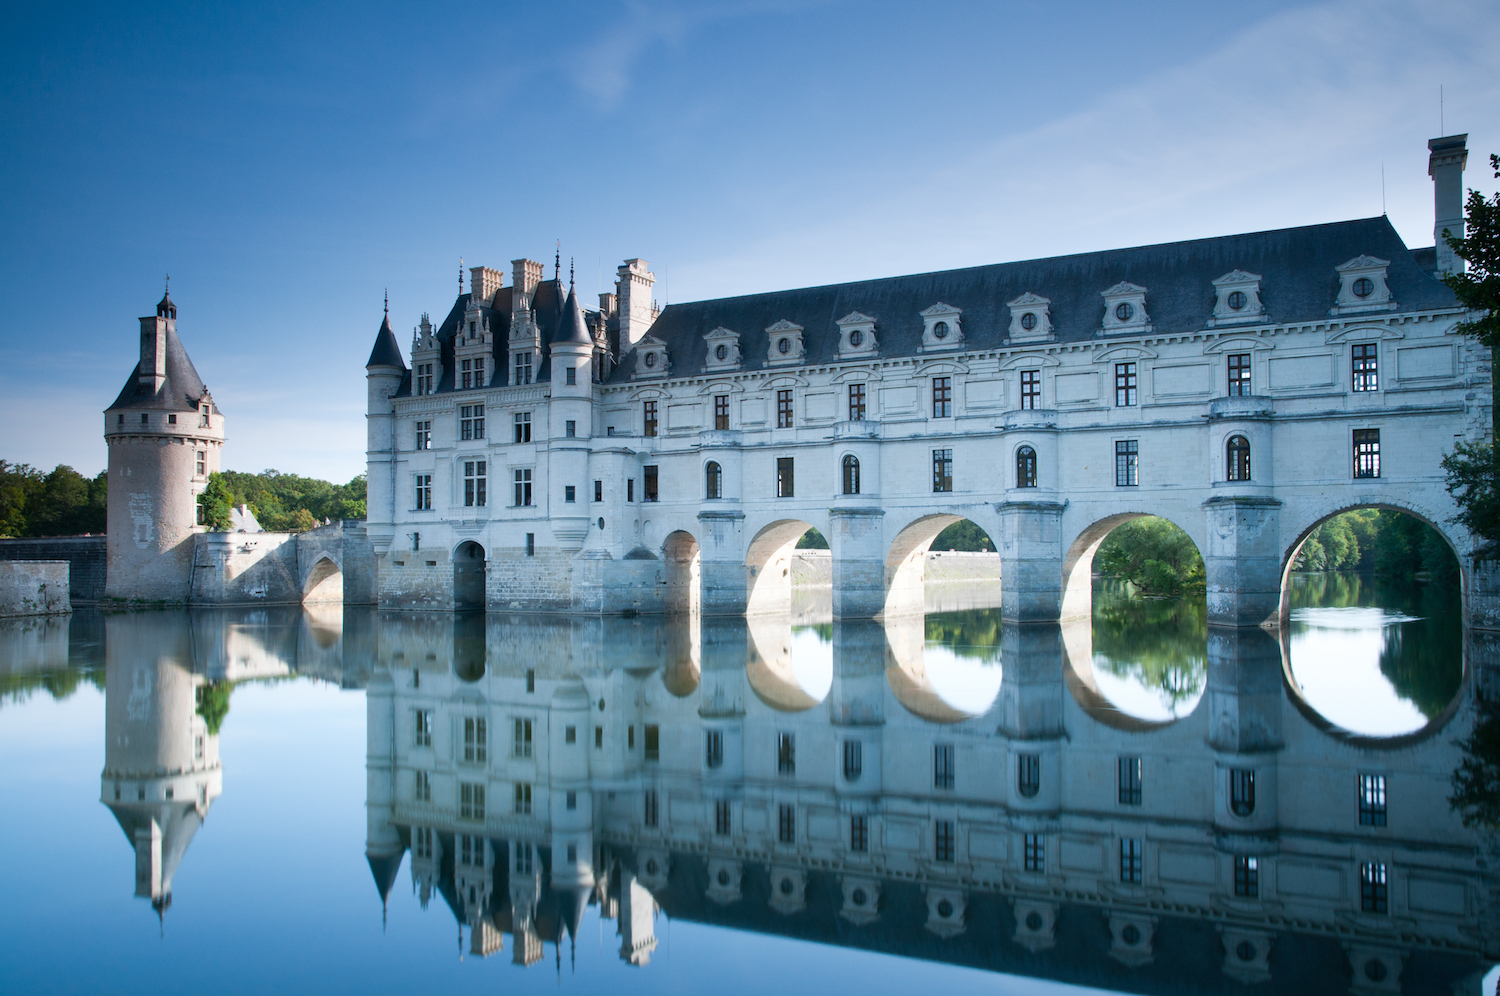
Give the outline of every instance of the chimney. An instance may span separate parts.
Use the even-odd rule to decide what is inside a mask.
[[[626,353],[645,336],[655,317],[651,297],[655,279],[644,260],[637,258],[627,260],[617,269],[617,282],[621,355]]]
[[[491,307],[496,292],[503,286],[503,272],[486,267],[470,267],[472,302]]]
[[[1444,241],[1443,234],[1445,229],[1455,237],[1464,238],[1463,191],[1462,175],[1467,159],[1466,134],[1429,139],[1429,174],[1434,180],[1435,225],[1434,230],[1438,273],[1464,272],[1465,264]]]
[[[512,314],[530,309],[533,295],[543,276],[543,264],[527,259],[512,260],[513,277]]]
[[[154,394],[159,393],[164,386],[165,378],[167,332],[171,321],[164,316],[149,316],[140,318],[141,333],[140,359],[137,371],[137,381],[139,385],[148,389]]]
[[[609,318],[617,317],[617,308],[618,304],[615,293],[599,293],[599,310],[602,317]]]

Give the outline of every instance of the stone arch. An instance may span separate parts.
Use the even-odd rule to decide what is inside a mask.
[[[1079,532],[1067,549],[1063,559],[1062,570],[1063,595],[1061,616],[1062,620],[1079,619],[1087,620],[1092,618],[1092,566],[1094,557],[1100,545],[1114,529],[1134,519],[1153,516],[1163,519],[1183,529],[1207,563],[1206,545],[1201,535],[1195,536],[1193,530],[1171,516],[1155,511],[1128,511],[1105,516],[1096,520]]]
[[[668,613],[678,612],[695,613],[701,610],[701,548],[696,538],[685,530],[678,529],[668,534],[663,543],[661,558],[664,564],[665,588],[663,595],[664,609]]]
[[[887,551],[885,562],[885,594],[883,616],[890,617],[922,614],[925,610],[925,591],[927,554],[936,538],[949,526],[964,520],[975,521],[967,516],[949,512],[923,514],[899,531]],[[995,570],[997,577],[999,570],[998,546],[991,535],[991,544],[996,547]],[[988,536],[992,531],[975,522]]]
[[[484,548],[475,540],[464,540],[457,544],[451,555],[453,574],[453,608],[458,609],[483,609],[486,603],[486,553]]]
[[[830,689],[818,688],[822,695],[816,695],[804,686],[793,659],[794,634],[787,617],[761,614],[748,621],[749,650],[746,671],[747,680],[754,694],[766,705],[779,712],[798,712],[807,710],[825,700]]]
[[[331,555],[324,553],[318,557],[305,577],[302,587],[302,603],[341,603],[343,599],[344,578],[340,566]]]
[[[775,613],[789,613],[791,608],[791,560],[796,543],[814,524],[802,519],[787,518],[774,520],[760,529],[746,548],[746,614]]]
[[[999,696],[999,681],[987,702],[955,702],[951,694],[946,695],[935,678],[927,657],[926,632],[922,618],[907,617],[903,619],[887,619],[884,626],[887,646],[886,679],[893,696],[907,711],[918,717],[933,723],[950,724],[964,722],[987,714],[994,708]]]

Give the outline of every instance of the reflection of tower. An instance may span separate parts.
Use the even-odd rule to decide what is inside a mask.
[[[528,966],[540,960],[542,953],[542,942],[537,932],[536,921],[537,905],[541,895],[539,860],[535,846],[529,842],[513,841],[511,845],[511,862],[509,880],[513,941],[512,952],[514,965]]]
[[[214,799],[222,792],[222,781],[216,733],[197,711],[199,690],[211,687],[203,678],[192,673],[188,631],[179,618],[127,615],[106,620],[106,757],[101,779],[101,801],[110,808],[136,852],[136,896],[149,897],[159,913],[170,905],[173,874]]]
[[[395,793],[395,718],[394,687],[390,672],[381,668],[371,675],[366,692],[367,716],[367,859],[384,907],[399,870],[405,848],[398,831],[391,823]],[[430,893],[430,881],[423,885],[423,907]],[[414,861],[413,876],[418,872]]]
[[[653,896],[629,871],[622,873],[621,890],[621,906],[619,918],[619,931],[622,941],[620,952],[621,958],[633,965],[643,966],[649,963],[651,952],[655,949],[657,941],[654,932],[654,924],[657,905]]]

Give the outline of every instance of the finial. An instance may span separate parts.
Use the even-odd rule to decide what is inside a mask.
[[[384,298],[384,310],[385,316],[388,320],[389,310],[389,297],[388,288],[386,288]]]
[[[554,272],[554,279],[560,281],[560,238],[556,243],[555,265]]]
[[[170,273],[165,274],[164,287],[164,294],[169,294],[170,280]]]
[[[569,287],[571,295],[574,289],[575,277],[575,261],[573,257],[570,257],[570,283]]]
[[[463,259],[461,256],[458,267],[458,290],[460,297],[463,293],[463,287],[464,283],[463,276]]]

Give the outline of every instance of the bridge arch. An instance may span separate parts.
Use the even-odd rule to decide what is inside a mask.
[[[668,534],[663,542],[661,556],[663,562],[665,590],[663,596],[664,610],[669,613],[695,613],[701,610],[701,548],[695,536],[686,530],[678,529]]]
[[[323,552],[316,560],[306,574],[302,587],[302,602],[307,603],[342,603],[344,595],[344,580],[340,565],[332,555]]]
[[[885,591],[882,615],[887,618],[922,615],[926,608],[927,556],[937,538],[947,529],[957,523],[968,521],[983,532],[989,541],[987,545],[993,552],[993,577],[1000,578],[1000,559],[992,530],[969,516],[952,512],[930,512],[918,516],[897,532],[885,553]]]
[[[1115,529],[1133,520],[1149,517],[1161,518],[1184,531],[1201,556],[1205,556],[1205,545],[1201,531],[1195,532],[1192,522],[1186,525],[1171,515],[1165,515],[1157,511],[1127,511],[1104,516],[1094,521],[1080,531],[1066,549],[1062,566],[1062,619],[1090,619],[1092,614],[1093,559],[1104,541]]]
[[[761,527],[747,545],[745,561],[746,577],[746,615],[767,613],[784,614],[791,611],[792,557],[798,540],[816,524],[800,518],[778,518]],[[826,536],[828,531],[824,528],[819,530]]]

